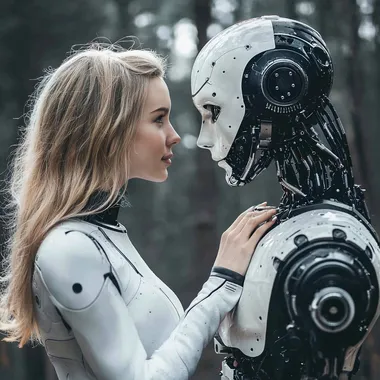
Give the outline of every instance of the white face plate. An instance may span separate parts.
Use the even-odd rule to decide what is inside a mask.
[[[234,25],[221,32],[207,43],[196,58],[192,71],[191,80],[191,88],[194,104],[202,116],[202,124],[200,134],[197,143],[199,147],[209,149],[213,160],[218,161],[223,160],[228,154],[245,114],[245,107],[242,92],[242,79],[244,71],[249,61],[258,54],[275,48],[274,34],[271,20],[275,16],[265,18],[251,19]],[[220,107],[220,113],[215,123],[212,121],[211,112],[205,109],[204,105],[214,105]]]

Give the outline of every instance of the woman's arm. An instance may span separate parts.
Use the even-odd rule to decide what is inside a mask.
[[[229,273],[218,270],[212,273],[200,292],[191,304],[175,329],[163,345],[148,358],[127,307],[112,279],[112,269],[107,259],[97,248],[91,239],[81,232],[70,232],[65,244],[52,244],[53,239],[42,244],[36,260],[36,268],[51,296],[52,301],[59,310],[65,320],[71,327],[86,360],[98,379],[111,380],[177,380],[186,379],[194,372],[204,348],[215,333],[224,316],[235,306],[240,296],[242,288]]]

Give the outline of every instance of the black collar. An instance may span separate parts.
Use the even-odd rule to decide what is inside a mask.
[[[83,217],[81,218],[90,222],[100,222],[116,226],[118,226],[118,222],[117,220],[119,212],[120,206],[120,201],[117,201],[104,211],[98,213]],[[94,210],[102,204],[106,199],[109,193],[101,191],[98,191],[91,195],[89,200],[85,207],[84,206],[84,211]]]

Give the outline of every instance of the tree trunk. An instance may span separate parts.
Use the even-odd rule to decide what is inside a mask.
[[[117,6],[118,10],[118,28],[119,38],[122,38],[127,35],[131,35],[132,33],[133,22],[133,17],[128,10],[129,4],[130,6],[130,1],[124,0],[114,0],[114,2]]]
[[[380,334],[380,327],[378,321],[374,328],[365,342],[362,352],[361,367],[359,373],[363,374],[368,380],[376,380],[380,378],[380,369],[378,364],[380,360],[380,342],[379,338]],[[372,60],[373,80],[374,85],[373,93],[378,98],[373,101],[376,106],[380,93],[379,89],[380,83],[380,71],[378,65],[380,58],[380,39],[378,34],[375,38],[375,48],[372,56]],[[380,0],[374,0],[374,6],[373,21],[376,28],[379,30],[380,24]],[[380,157],[379,152],[372,150],[371,153],[372,162],[368,163],[375,169],[371,171],[375,173],[378,169],[374,159],[376,160],[376,157]],[[374,192],[373,194],[371,204],[373,210],[378,210],[380,203]],[[380,137],[377,126],[375,125],[371,129],[370,137],[376,141],[376,137]],[[372,117],[370,120],[375,124],[380,115],[378,108],[373,111]],[[371,177],[373,181],[373,190],[378,189],[378,179]],[[364,154],[367,149],[360,151]],[[376,146],[376,142],[375,142],[372,146]],[[379,218],[377,214],[377,223]]]
[[[286,13],[287,17],[291,19],[295,19],[296,21],[297,17],[298,19],[296,10],[297,0],[286,0]]]
[[[347,63],[347,75],[346,77],[350,100],[349,107],[352,125],[352,134],[353,158],[356,176],[356,181],[368,190],[369,195],[371,195],[370,183],[369,179],[367,161],[367,156],[361,122],[362,116],[363,76],[360,47],[360,38],[358,34],[360,23],[360,12],[356,0],[349,0],[347,3],[347,11],[350,24],[348,41],[349,45],[349,53]]]
[[[315,0],[317,25],[318,25],[318,31],[325,40],[327,36],[327,34],[328,24],[326,15],[327,16],[326,12],[328,12],[330,8],[330,0]]]
[[[191,282],[188,286],[192,293],[191,298],[199,291],[201,286],[207,278],[213,264],[217,252],[218,246],[216,223],[216,218],[218,197],[217,190],[218,188],[215,173],[215,164],[212,160],[209,152],[204,149],[197,149],[195,154],[196,166],[194,182],[190,188],[190,198],[192,205],[193,212],[197,214],[197,218],[194,227],[195,250],[192,260],[192,275]],[[211,0],[194,0],[194,18],[198,32],[198,52],[204,46],[207,41],[207,28],[211,23]],[[220,366],[221,358],[216,356],[213,350],[212,341],[204,352],[194,377],[199,379],[216,377]],[[199,120],[199,114],[196,119]]]
[[[193,209],[197,214],[197,220],[195,228],[196,251],[194,255],[193,267],[194,269],[193,283],[198,289],[207,277],[214,259],[217,248],[216,223],[215,219],[217,208],[217,184],[215,176],[215,164],[212,160],[209,152],[203,149],[196,149],[196,167],[195,180],[191,188],[191,197],[193,205]],[[195,14],[195,19],[198,32],[198,51],[204,46],[207,41],[206,29],[211,22],[211,0],[194,0]],[[197,115],[198,120],[200,115]]]

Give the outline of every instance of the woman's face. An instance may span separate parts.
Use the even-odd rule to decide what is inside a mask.
[[[142,116],[138,123],[134,142],[132,147],[129,170],[129,179],[134,178],[138,178],[156,182],[161,182],[167,179],[168,174],[167,169],[171,163],[172,149],[173,145],[178,143],[181,139],[174,129],[169,120],[171,102],[168,88],[165,82],[162,78],[155,78],[150,81],[146,102],[142,112]]]

